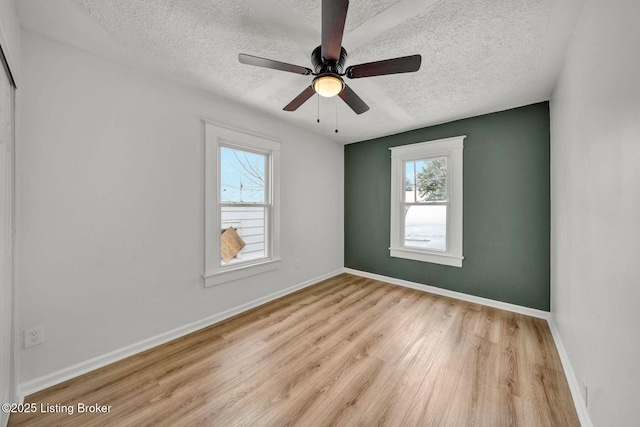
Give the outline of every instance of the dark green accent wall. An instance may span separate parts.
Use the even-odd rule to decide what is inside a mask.
[[[550,307],[550,125],[548,101],[525,107],[494,113],[352,144],[345,145],[345,267],[420,283],[477,296],[547,311]],[[458,136],[468,135],[464,142],[463,235],[463,267],[459,268],[390,257],[388,248],[390,237],[390,147]]]

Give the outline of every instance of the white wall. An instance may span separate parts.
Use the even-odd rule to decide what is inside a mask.
[[[636,0],[589,0],[586,4],[567,56],[563,71],[551,101],[552,241],[552,313],[579,384],[588,386],[588,413],[595,426],[637,426],[640,419],[640,306],[640,270],[637,265],[640,252],[640,56],[640,3]]]
[[[23,31],[23,119],[18,161],[20,193],[18,203],[20,246],[18,257],[20,294],[18,316],[19,328],[44,324],[45,344],[21,351],[20,379],[23,383],[286,288],[343,268],[343,146],[309,133],[275,118],[170,82],[98,58]],[[204,214],[204,126],[200,119],[208,119],[282,140],[281,224],[282,264],[280,270],[214,287],[203,288]],[[294,268],[297,258],[302,268]]]
[[[15,79],[17,79],[20,72],[20,24],[15,5],[15,0],[0,0],[0,42],[3,48],[5,54],[8,58]]]

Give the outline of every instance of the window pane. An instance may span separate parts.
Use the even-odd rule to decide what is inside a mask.
[[[220,147],[221,177],[220,181],[221,189],[221,202],[265,203],[266,196],[265,185],[266,155],[254,153],[226,147]]]
[[[446,228],[447,206],[439,205],[437,206],[423,205],[421,206],[411,206],[406,209],[405,220],[404,241],[406,247],[412,247],[444,251],[446,248]]]
[[[447,157],[436,158],[405,162],[405,202],[410,203],[429,201],[443,201],[447,200],[446,186],[447,164]]]
[[[227,262],[221,259],[221,265],[226,265],[266,257],[267,255],[265,242],[266,238],[265,225],[267,208],[263,207],[245,206],[221,207],[221,233],[231,227],[235,230],[242,240],[245,245],[232,259]],[[221,241],[221,252],[226,253],[224,249],[227,243],[224,237]]]

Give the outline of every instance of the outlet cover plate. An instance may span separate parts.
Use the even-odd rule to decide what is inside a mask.
[[[24,329],[24,348],[28,348],[34,346],[42,344],[44,342],[43,325],[38,325],[31,328]]]

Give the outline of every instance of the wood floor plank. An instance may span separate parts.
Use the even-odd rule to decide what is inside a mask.
[[[446,425],[455,426],[455,424],[447,424],[448,416],[461,374],[460,372],[436,362],[431,365],[424,378],[402,421],[398,424],[390,423],[387,425],[417,426],[444,426]]]
[[[343,372],[340,378],[336,381],[330,381],[323,385],[321,390],[325,392],[322,397],[311,403],[307,411],[302,415],[298,421],[300,425],[317,426],[329,426],[354,425],[360,417],[362,412],[366,407],[364,400],[367,394],[371,391],[375,384],[384,374],[386,364],[381,360],[371,356],[363,356],[362,362]],[[387,376],[389,371],[387,368]]]
[[[358,425],[364,426],[383,425],[394,426],[403,420],[419,390],[426,375],[432,367],[437,348],[434,344],[435,340],[429,336],[424,336],[417,339],[409,349],[401,360],[397,361],[394,373],[378,391],[376,395],[369,400],[369,404],[358,421]]]
[[[546,321],[344,273],[181,338],[28,396],[24,402],[48,405],[59,403],[75,409],[74,414],[56,413],[10,414],[9,426],[278,426],[580,426],[566,379]],[[78,403],[110,405],[112,409],[106,414],[76,412]]]

